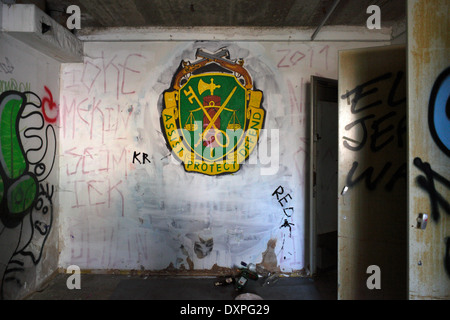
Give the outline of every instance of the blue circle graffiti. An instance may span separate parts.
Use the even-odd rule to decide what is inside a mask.
[[[450,156],[450,83],[450,66],[440,74],[436,80],[431,93],[429,107],[429,126],[433,139],[443,152]]]

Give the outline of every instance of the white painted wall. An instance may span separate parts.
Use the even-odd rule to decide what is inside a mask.
[[[308,87],[310,76],[315,75],[337,79],[337,50],[388,44],[381,42],[309,42],[240,41],[230,42],[224,41],[203,41],[85,42],[85,59],[83,64],[63,64],[61,71],[60,104],[60,241],[61,251],[59,264],[63,269],[74,263],[83,269],[130,269],[163,270],[172,264],[176,268],[210,269],[215,265],[222,267],[232,267],[243,262],[263,263],[263,253],[273,251],[277,258],[276,268],[284,272],[292,272],[306,268],[305,259],[305,222],[308,136],[307,123],[309,106]],[[266,112],[265,131],[260,141],[268,137],[269,145],[273,142],[272,130],[279,130],[279,168],[271,175],[261,175],[262,165],[245,164],[236,174],[215,177],[186,172],[183,166],[172,161],[161,130],[162,93],[169,88],[173,75],[182,60],[194,60],[197,48],[204,48],[213,52],[223,47],[228,47],[232,59],[242,58],[246,67],[253,79],[255,88],[264,92],[263,108]],[[213,250],[203,258],[196,257],[194,247],[199,238],[213,240]],[[132,164],[133,151],[149,153],[150,164]],[[280,185],[289,196],[283,207],[272,194]],[[287,206],[295,209],[291,217],[286,217],[283,211]],[[283,226],[285,218],[291,225],[291,231]]]
[[[36,201],[27,210],[16,226],[9,226],[0,221],[0,291],[3,298],[8,299],[20,298],[34,290],[50,275],[57,269],[58,253],[58,206],[56,192],[58,185],[58,166],[57,149],[58,129],[57,122],[59,94],[59,81],[60,63],[44,55],[27,45],[4,33],[0,33],[0,95],[8,90],[27,91],[27,104],[18,121],[19,135],[6,129],[16,118],[8,119],[2,111],[0,130],[1,144],[7,148],[8,140],[20,141],[24,148],[20,158],[15,156],[13,166],[19,165],[25,161],[29,167],[23,174],[29,173],[35,177],[38,194],[27,194],[25,202],[29,199]],[[4,187],[0,195],[1,208],[0,213],[3,217],[10,211],[8,207],[3,206],[10,198],[8,194],[13,188],[18,175],[5,177],[5,163],[2,163],[0,182]],[[50,93],[55,104],[51,104]],[[5,149],[1,148],[0,152],[4,155]],[[3,95],[2,102],[7,98]]]

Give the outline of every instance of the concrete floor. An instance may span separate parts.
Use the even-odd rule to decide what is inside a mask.
[[[66,285],[69,274],[58,274],[39,291],[34,293],[25,299],[30,300],[233,300],[239,295],[245,293],[253,293],[265,300],[335,300],[337,296],[337,286],[336,271],[330,271],[315,278],[287,277],[279,278],[277,282],[270,286],[263,286],[264,279],[249,280],[241,292],[235,290],[234,285],[220,286],[215,286],[218,277],[179,277],[157,276],[137,276],[102,274],[81,274],[81,289],[75,289],[69,290]]]

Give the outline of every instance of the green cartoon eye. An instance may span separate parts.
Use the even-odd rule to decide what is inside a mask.
[[[15,214],[24,212],[32,206],[34,201],[37,190],[36,182],[34,178],[27,174],[18,179],[9,187],[7,196],[7,200],[8,206],[10,213]]]
[[[25,95],[18,92],[11,91],[3,93],[0,97],[0,170],[3,174],[0,178],[0,202],[6,202],[6,206],[9,216],[20,218],[20,215],[27,212],[33,204],[37,194],[38,184],[36,179],[32,174],[28,173],[28,167],[20,138],[18,126],[19,119],[25,102]]]
[[[25,158],[22,151],[18,135],[17,124],[17,120],[23,100],[19,96],[11,95],[5,99],[0,107],[0,161],[4,171],[8,178],[15,179],[25,172],[26,166]]]

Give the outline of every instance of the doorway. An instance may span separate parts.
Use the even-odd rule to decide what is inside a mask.
[[[310,173],[310,189],[312,193],[310,197],[312,212],[310,224],[310,251],[311,273],[314,274],[337,269],[337,193],[338,159],[338,81],[326,78],[311,76],[311,102],[312,110],[311,114],[310,149],[311,154]]]

